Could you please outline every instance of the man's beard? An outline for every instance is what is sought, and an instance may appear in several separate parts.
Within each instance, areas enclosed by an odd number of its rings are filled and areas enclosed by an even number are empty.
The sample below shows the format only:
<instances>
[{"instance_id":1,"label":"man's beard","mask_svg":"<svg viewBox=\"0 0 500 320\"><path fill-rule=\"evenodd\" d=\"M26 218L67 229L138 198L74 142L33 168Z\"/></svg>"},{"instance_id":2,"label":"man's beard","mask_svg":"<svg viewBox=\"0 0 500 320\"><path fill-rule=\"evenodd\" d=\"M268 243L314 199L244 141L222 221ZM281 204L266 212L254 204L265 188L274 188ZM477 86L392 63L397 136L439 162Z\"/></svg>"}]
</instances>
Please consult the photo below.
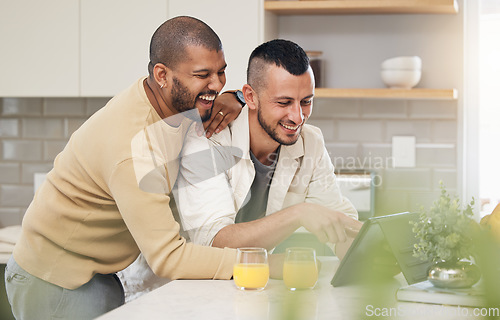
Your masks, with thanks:
<instances>
[{"instance_id":1,"label":"man's beard","mask_svg":"<svg viewBox=\"0 0 500 320\"><path fill-rule=\"evenodd\" d=\"M261 108L259 107L257 111L257 115L259 123L264 130L271 138L277 142L282 145L293 145L298 139L298 134L293 141L287 140L280 138L277 132L276 128L271 128L271 124L270 126L264 119L261 112ZM302 127L299 128L299 134Z\"/></svg>"},{"instance_id":2,"label":"man's beard","mask_svg":"<svg viewBox=\"0 0 500 320\"><path fill-rule=\"evenodd\" d=\"M201 93L196 96L192 95L188 88L182 84L180 80L173 76L173 85L171 91L173 108L174 108L180 113L197 108L196 107L196 99L199 95L203 95L208 93ZM211 118L212 108L203 114L199 114L199 110L196 112L185 112L186 116L191 119L197 121L201 120L203 122Z\"/></svg>"}]
</instances>

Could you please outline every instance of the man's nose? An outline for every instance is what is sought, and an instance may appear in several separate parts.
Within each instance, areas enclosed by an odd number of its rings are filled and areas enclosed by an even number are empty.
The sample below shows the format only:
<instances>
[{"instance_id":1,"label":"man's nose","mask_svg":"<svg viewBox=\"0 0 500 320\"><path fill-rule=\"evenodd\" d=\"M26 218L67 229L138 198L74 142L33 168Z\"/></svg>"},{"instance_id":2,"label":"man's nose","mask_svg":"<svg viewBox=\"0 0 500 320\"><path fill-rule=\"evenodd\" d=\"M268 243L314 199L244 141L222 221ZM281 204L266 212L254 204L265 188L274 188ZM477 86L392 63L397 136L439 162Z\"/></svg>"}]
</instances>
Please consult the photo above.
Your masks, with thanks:
<instances>
[{"instance_id":1,"label":"man's nose","mask_svg":"<svg viewBox=\"0 0 500 320\"><path fill-rule=\"evenodd\" d=\"M225 78L224 76L220 76L217 74L215 74L210 78L210 82L208 86L209 89L214 91L219 92L221 91L225 84Z\"/></svg>"},{"instance_id":2,"label":"man's nose","mask_svg":"<svg viewBox=\"0 0 500 320\"><path fill-rule=\"evenodd\" d=\"M295 103L293 103L290 109L289 115L289 119L295 123L296 124L302 124L304 117L302 107L299 102Z\"/></svg>"}]
</instances>

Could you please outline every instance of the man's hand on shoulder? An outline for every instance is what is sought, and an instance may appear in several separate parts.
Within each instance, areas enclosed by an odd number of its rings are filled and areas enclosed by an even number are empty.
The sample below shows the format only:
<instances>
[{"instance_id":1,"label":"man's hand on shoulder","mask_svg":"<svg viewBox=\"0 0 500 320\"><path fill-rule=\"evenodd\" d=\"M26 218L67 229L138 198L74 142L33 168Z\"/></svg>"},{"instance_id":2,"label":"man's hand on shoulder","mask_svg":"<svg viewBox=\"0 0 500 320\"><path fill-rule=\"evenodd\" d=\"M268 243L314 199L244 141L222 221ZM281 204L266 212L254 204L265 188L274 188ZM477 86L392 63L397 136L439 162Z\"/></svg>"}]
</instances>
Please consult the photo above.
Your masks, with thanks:
<instances>
[{"instance_id":1,"label":"man's hand on shoulder","mask_svg":"<svg viewBox=\"0 0 500 320\"><path fill-rule=\"evenodd\" d=\"M203 123L205 129L206 137L209 138L211 137L213 133L218 133L222 130L231 122L238 117L241 111L242 107L241 103L237 100L235 95L231 91L225 92L218 96L214 101L214 105L212 109L212 114L209 120L208 120Z\"/></svg>"}]
</instances>

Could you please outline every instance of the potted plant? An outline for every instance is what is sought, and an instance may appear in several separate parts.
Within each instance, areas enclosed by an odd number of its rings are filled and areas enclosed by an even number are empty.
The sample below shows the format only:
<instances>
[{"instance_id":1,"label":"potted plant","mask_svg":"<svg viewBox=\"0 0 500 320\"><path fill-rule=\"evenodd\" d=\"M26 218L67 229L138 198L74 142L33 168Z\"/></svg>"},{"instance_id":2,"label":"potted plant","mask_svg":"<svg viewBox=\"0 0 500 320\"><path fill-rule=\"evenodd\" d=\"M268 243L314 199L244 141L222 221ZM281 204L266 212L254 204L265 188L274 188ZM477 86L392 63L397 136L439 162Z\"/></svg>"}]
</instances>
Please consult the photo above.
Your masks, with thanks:
<instances>
[{"instance_id":1,"label":"potted plant","mask_svg":"<svg viewBox=\"0 0 500 320\"><path fill-rule=\"evenodd\" d=\"M429 281L438 287L461 288L471 286L479 280L480 276L479 268L474 263L474 232L478 229L478 225L473 218L473 211L474 199L463 208L459 199L450 197L443 183L440 182L441 195L428 210L421 208L419 219L412 222L414 233L417 239L414 250L414 256L433 262L429 270L428 277Z\"/></svg>"}]
</instances>

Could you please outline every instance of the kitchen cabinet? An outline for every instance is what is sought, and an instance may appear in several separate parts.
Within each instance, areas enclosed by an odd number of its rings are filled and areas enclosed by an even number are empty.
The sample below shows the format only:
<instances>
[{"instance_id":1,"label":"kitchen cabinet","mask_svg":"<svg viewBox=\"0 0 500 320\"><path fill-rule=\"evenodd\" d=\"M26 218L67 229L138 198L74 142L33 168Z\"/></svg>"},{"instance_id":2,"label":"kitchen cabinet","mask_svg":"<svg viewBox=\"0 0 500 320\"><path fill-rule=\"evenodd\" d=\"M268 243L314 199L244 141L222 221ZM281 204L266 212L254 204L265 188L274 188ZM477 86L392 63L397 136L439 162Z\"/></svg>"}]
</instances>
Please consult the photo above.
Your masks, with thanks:
<instances>
[{"instance_id":1,"label":"kitchen cabinet","mask_svg":"<svg viewBox=\"0 0 500 320\"><path fill-rule=\"evenodd\" d=\"M102 1L96 0L86 0L81 2L81 96L112 96L129 85L137 78L147 73L147 64L149 60L149 44L151 36L158 26L167 19L181 15L197 17L210 25L219 36L223 44L226 60L228 64L226 89L240 88L246 81L246 72L247 62L250 52L265 39L275 38L276 22L275 14L264 12L264 1L226 0L203 1L197 0L152 0L148 1L134 0L125 1L113 0Z\"/></svg>"},{"instance_id":2,"label":"kitchen cabinet","mask_svg":"<svg viewBox=\"0 0 500 320\"><path fill-rule=\"evenodd\" d=\"M181 15L187 15L199 18L212 27L222 40L226 60L228 64L226 88L232 89L241 87L246 81L246 64L250 53L265 37L264 21L265 17L263 1L227 0L202 1L198 0L152 0L148 1L134 0L125 1L113 0L102 1L96 0L86 0L81 2L81 96L112 96L129 85L140 76L147 74L147 64L149 60L149 43L153 33L159 25L169 18ZM274 24L268 19L269 26ZM269 17L275 16L269 13Z\"/></svg>"},{"instance_id":3,"label":"kitchen cabinet","mask_svg":"<svg viewBox=\"0 0 500 320\"><path fill-rule=\"evenodd\" d=\"M456 14L458 11L458 4L456 0L437 0L433 1L423 0L404 1L398 0L381 0L377 1L369 0L358 0L354 1L336 0L332 0L310 1L305 0L301 1L265 1L265 11L273 13L277 15L334 15L355 14L359 15L374 14ZM370 88L366 89L356 88L316 88L315 97L320 98L349 98L402 99L409 100L413 99L424 100L457 100L457 90L453 88L436 89L430 88L397 89L381 88Z\"/></svg>"},{"instance_id":4,"label":"kitchen cabinet","mask_svg":"<svg viewBox=\"0 0 500 320\"><path fill-rule=\"evenodd\" d=\"M147 67L149 60L149 43L152 35L158 26L167 19L167 2L163 0L130 0L126 1L114 0L85 0L81 2L80 69L81 87L79 95L89 97L112 96L131 85L138 78L147 74Z\"/></svg>"},{"instance_id":5,"label":"kitchen cabinet","mask_svg":"<svg viewBox=\"0 0 500 320\"><path fill-rule=\"evenodd\" d=\"M0 63L0 96L5 97L28 96L77 96L79 92L79 0L16 0L16 1L0 1L0 41L2 49Z\"/></svg>"},{"instance_id":6,"label":"kitchen cabinet","mask_svg":"<svg viewBox=\"0 0 500 320\"><path fill-rule=\"evenodd\" d=\"M224 90L241 88L246 81L246 70L249 57L254 48L263 42L277 37L277 18L274 14L264 11L264 0L213 0L209 1L191 0L169 0L168 12L170 17L181 15L189 15L200 19L209 24L219 36L222 42L227 63L226 76L227 81Z\"/></svg>"},{"instance_id":7,"label":"kitchen cabinet","mask_svg":"<svg viewBox=\"0 0 500 320\"><path fill-rule=\"evenodd\" d=\"M21 0L17 1L1 1L0 6L0 40L2 44L2 58L0 62L0 97L19 97L40 96L45 97L112 96L127 87L139 77L147 74L147 64L149 60L149 42L153 32L167 17L167 0L151 0L147 1L133 0L126 1L110 0L105 1L93 0Z\"/></svg>"},{"instance_id":8,"label":"kitchen cabinet","mask_svg":"<svg viewBox=\"0 0 500 320\"><path fill-rule=\"evenodd\" d=\"M112 0L21 0L17 1L1 1L0 6L0 39L3 49L0 64L0 97L11 97L47 96L56 97L110 97L127 87L140 76L147 75L147 66L149 59L149 42L155 29L168 18L180 15L187 15L197 17L209 24L219 35L223 43L226 60L228 64L226 89L240 88L246 81L246 70L249 54L259 43L277 36L277 17L272 13L264 11L264 0L215 0L211 1L189 0L130 0L126 1Z\"/></svg>"}]
</instances>

